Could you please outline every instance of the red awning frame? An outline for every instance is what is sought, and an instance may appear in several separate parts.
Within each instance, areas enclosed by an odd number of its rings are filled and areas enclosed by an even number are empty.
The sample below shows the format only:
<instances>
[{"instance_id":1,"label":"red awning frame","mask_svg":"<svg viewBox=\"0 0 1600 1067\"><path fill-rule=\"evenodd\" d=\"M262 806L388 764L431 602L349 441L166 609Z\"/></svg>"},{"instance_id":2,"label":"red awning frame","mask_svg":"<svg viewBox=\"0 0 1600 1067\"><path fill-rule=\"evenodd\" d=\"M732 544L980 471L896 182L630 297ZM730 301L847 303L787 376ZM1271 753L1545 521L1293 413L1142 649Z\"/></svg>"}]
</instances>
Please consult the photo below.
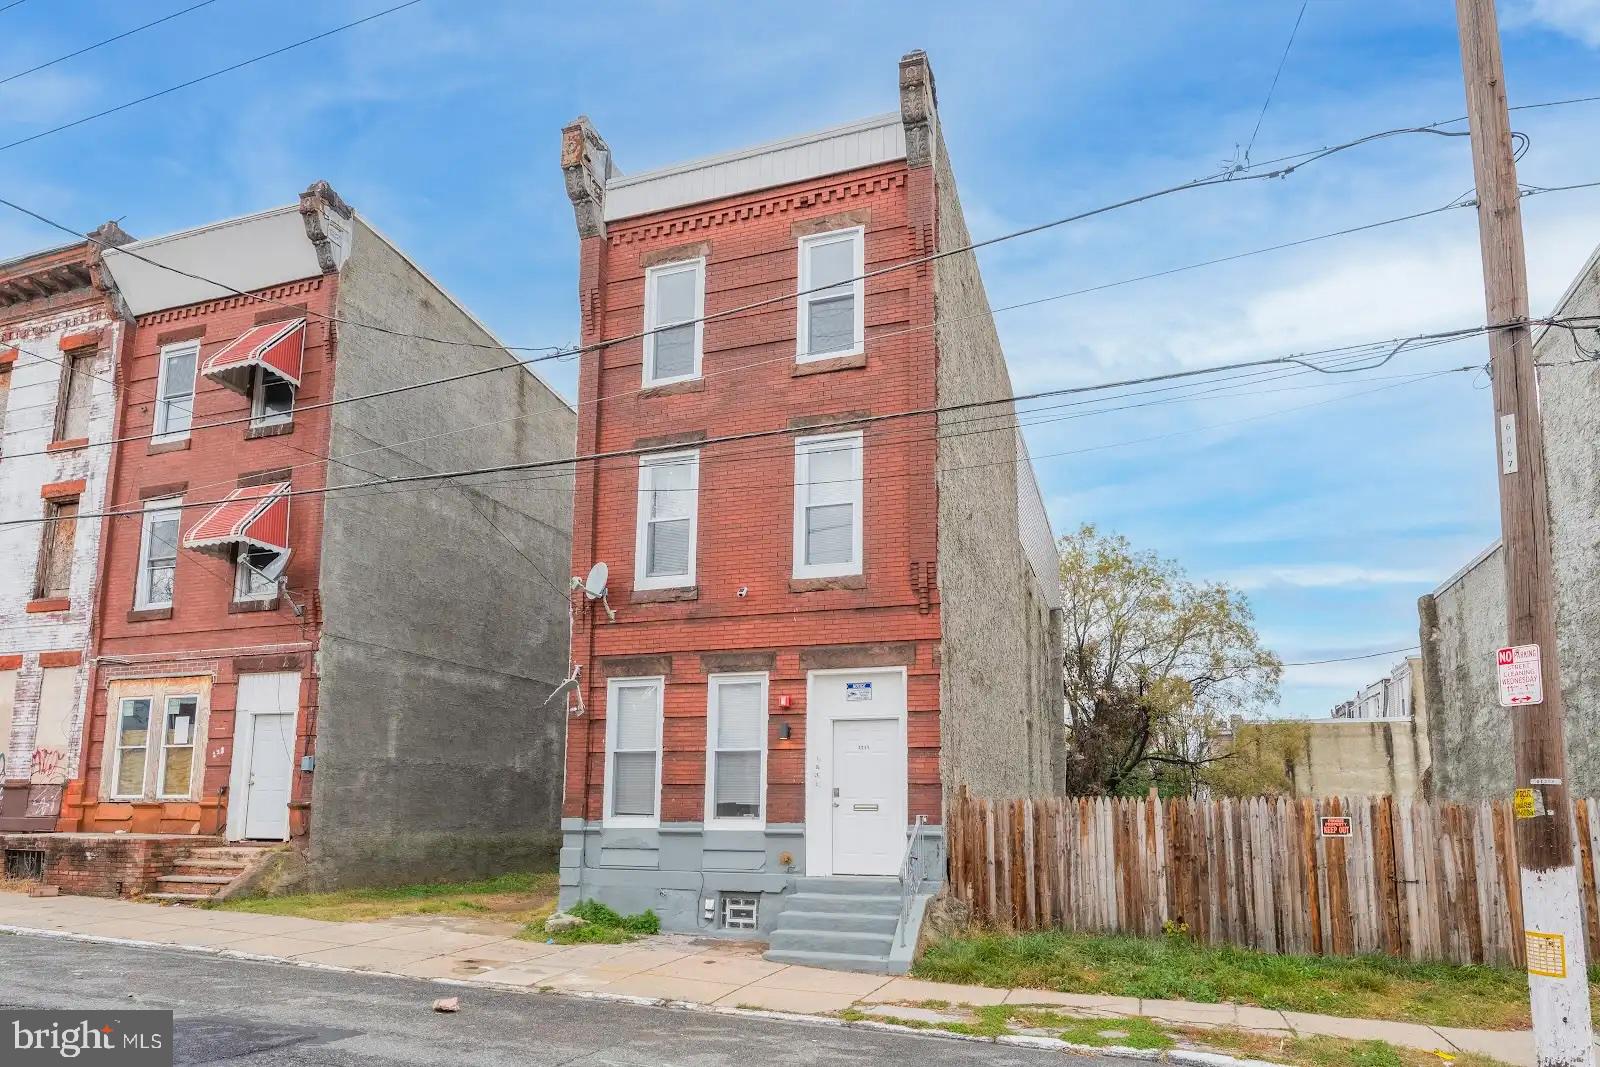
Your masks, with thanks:
<instances>
[{"instance_id":1,"label":"red awning frame","mask_svg":"<svg viewBox=\"0 0 1600 1067\"><path fill-rule=\"evenodd\" d=\"M189 528L182 540L183 547L226 557L238 546L251 546L282 554L288 552L288 526L290 499L290 482L285 482L238 488Z\"/></svg>"},{"instance_id":2,"label":"red awning frame","mask_svg":"<svg viewBox=\"0 0 1600 1067\"><path fill-rule=\"evenodd\" d=\"M306 319L300 318L266 324L249 329L207 359L200 370L204 376L242 395L248 395L257 366L298 389L302 373Z\"/></svg>"}]
</instances>

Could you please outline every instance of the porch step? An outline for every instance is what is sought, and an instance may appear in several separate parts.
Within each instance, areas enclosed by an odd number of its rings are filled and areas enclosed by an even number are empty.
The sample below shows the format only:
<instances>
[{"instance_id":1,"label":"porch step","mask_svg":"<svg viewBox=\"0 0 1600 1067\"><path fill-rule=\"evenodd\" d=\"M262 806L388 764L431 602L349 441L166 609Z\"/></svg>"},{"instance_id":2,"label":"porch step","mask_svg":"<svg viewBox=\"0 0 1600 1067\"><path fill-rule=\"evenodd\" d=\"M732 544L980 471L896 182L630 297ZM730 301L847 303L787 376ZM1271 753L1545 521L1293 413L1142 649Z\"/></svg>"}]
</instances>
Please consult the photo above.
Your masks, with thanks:
<instances>
[{"instance_id":1,"label":"porch step","mask_svg":"<svg viewBox=\"0 0 1600 1067\"><path fill-rule=\"evenodd\" d=\"M156 892L143 895L142 899L146 900L165 901L177 903L194 903L208 901L214 898L211 893Z\"/></svg>"},{"instance_id":2,"label":"porch step","mask_svg":"<svg viewBox=\"0 0 1600 1067\"><path fill-rule=\"evenodd\" d=\"M853 895L858 896L889 896L899 899L900 883L897 877L864 877L840 876L836 877L800 877L795 880L795 894Z\"/></svg>"},{"instance_id":3,"label":"porch step","mask_svg":"<svg viewBox=\"0 0 1600 1067\"><path fill-rule=\"evenodd\" d=\"M798 892L785 897L785 911L793 910L805 913L822 913L840 915L880 915L899 916L900 902L897 890L895 895L862 896L851 894L821 894L806 892Z\"/></svg>"},{"instance_id":4,"label":"porch step","mask_svg":"<svg viewBox=\"0 0 1600 1067\"><path fill-rule=\"evenodd\" d=\"M892 928L888 933L858 932L838 930L804 929L792 929L785 926L772 934L770 948L777 951L806 951L887 959L894 936Z\"/></svg>"},{"instance_id":5,"label":"porch step","mask_svg":"<svg viewBox=\"0 0 1600 1067\"><path fill-rule=\"evenodd\" d=\"M223 860L199 860L180 858L171 865L171 873L184 875L213 873L234 876L248 868L248 863L239 861Z\"/></svg>"},{"instance_id":6,"label":"porch step","mask_svg":"<svg viewBox=\"0 0 1600 1067\"><path fill-rule=\"evenodd\" d=\"M209 885L223 886L234 880L232 876L220 875L164 874L158 877L157 881L164 885L169 883L176 884Z\"/></svg>"},{"instance_id":7,"label":"porch step","mask_svg":"<svg viewBox=\"0 0 1600 1067\"><path fill-rule=\"evenodd\" d=\"M196 845L183 849L156 878L157 892L145 894L147 900L194 903L214 900L218 894L266 856L274 846L260 845Z\"/></svg>"},{"instance_id":8,"label":"porch step","mask_svg":"<svg viewBox=\"0 0 1600 1067\"><path fill-rule=\"evenodd\" d=\"M767 961L826 969L867 973L885 974L904 973L904 968L896 968L887 957L801 950L771 950L763 955Z\"/></svg>"},{"instance_id":9,"label":"porch step","mask_svg":"<svg viewBox=\"0 0 1600 1067\"><path fill-rule=\"evenodd\" d=\"M809 903L797 898L788 903L783 913L783 927L785 931L825 931L870 934L893 936L898 924L898 902L896 910L878 913L837 912L802 910L795 909L807 907Z\"/></svg>"}]
</instances>

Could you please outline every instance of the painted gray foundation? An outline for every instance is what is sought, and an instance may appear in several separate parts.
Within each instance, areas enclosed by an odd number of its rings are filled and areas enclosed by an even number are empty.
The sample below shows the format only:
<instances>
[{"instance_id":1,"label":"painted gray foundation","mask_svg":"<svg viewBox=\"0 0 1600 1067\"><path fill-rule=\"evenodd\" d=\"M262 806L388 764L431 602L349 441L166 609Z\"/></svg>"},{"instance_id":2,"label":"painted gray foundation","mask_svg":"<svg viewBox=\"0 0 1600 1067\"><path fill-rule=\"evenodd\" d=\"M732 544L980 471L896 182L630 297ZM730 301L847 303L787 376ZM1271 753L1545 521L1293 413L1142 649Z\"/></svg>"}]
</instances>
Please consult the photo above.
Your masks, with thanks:
<instances>
[{"instance_id":1,"label":"painted gray foundation","mask_svg":"<svg viewBox=\"0 0 1600 1067\"><path fill-rule=\"evenodd\" d=\"M767 939L783 907L785 897L805 871L805 829L803 824L772 824L761 830L706 829L701 823L667 823L656 829L619 829L571 818L562 820L564 845L560 857L560 907L565 908L583 899L594 899L628 915L651 909L660 917L663 931L743 939ZM705 923L701 911L703 899L725 893L760 896L757 931L722 929L719 916ZM923 893L934 892L944 880L946 850L943 826L926 826L920 847L928 874ZM779 863L785 852L792 863Z\"/></svg>"}]
</instances>

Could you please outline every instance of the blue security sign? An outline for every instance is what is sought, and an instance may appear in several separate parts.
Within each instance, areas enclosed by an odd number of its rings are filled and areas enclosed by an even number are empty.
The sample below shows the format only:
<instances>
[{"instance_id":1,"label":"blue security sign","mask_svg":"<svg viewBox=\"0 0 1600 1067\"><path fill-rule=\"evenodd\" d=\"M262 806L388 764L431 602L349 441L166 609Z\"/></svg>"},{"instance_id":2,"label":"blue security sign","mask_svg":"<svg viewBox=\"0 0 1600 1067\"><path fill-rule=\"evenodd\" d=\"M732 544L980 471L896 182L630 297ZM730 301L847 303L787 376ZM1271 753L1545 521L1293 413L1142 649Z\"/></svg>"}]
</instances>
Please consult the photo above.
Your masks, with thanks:
<instances>
[{"instance_id":1,"label":"blue security sign","mask_svg":"<svg viewBox=\"0 0 1600 1067\"><path fill-rule=\"evenodd\" d=\"M873 682L850 682L845 684L845 701L850 702L864 702L873 700Z\"/></svg>"}]
</instances>

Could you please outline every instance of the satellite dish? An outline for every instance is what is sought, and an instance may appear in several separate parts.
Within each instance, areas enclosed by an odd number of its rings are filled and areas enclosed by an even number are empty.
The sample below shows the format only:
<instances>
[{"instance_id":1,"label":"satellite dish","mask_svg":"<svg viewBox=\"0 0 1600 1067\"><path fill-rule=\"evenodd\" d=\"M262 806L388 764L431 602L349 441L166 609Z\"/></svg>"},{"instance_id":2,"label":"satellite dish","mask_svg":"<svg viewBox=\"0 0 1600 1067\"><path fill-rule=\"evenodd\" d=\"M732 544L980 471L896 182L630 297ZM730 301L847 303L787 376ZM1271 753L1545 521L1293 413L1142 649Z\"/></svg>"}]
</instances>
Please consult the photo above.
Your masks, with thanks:
<instances>
[{"instance_id":1,"label":"satellite dish","mask_svg":"<svg viewBox=\"0 0 1600 1067\"><path fill-rule=\"evenodd\" d=\"M602 598L606 595L608 582L608 565L602 561L596 563L589 572L584 584L585 597L592 600Z\"/></svg>"}]
</instances>

